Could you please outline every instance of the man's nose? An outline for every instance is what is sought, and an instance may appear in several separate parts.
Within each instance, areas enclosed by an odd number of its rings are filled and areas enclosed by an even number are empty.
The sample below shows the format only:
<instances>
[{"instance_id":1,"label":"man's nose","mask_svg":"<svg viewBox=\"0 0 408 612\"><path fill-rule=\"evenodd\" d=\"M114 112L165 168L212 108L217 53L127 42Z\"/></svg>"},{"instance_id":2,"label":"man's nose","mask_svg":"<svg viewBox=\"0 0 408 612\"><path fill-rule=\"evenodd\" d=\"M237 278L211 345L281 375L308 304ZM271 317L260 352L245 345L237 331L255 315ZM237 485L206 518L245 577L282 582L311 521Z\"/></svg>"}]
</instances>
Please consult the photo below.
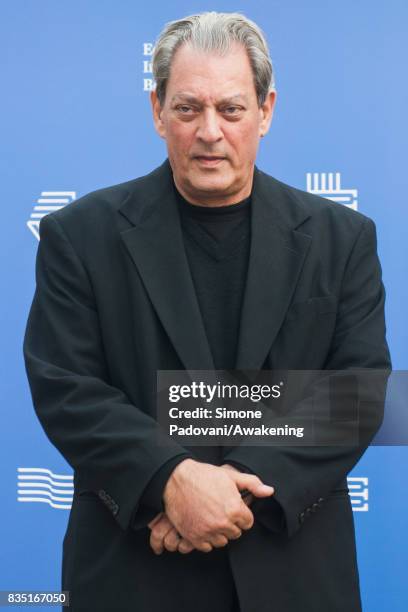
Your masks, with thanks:
<instances>
[{"instance_id":1,"label":"man's nose","mask_svg":"<svg viewBox=\"0 0 408 612\"><path fill-rule=\"evenodd\" d=\"M208 143L212 143L217 141L221 139L223 135L220 125L220 120L215 110L207 109L202 114L196 134L198 138Z\"/></svg>"}]
</instances>

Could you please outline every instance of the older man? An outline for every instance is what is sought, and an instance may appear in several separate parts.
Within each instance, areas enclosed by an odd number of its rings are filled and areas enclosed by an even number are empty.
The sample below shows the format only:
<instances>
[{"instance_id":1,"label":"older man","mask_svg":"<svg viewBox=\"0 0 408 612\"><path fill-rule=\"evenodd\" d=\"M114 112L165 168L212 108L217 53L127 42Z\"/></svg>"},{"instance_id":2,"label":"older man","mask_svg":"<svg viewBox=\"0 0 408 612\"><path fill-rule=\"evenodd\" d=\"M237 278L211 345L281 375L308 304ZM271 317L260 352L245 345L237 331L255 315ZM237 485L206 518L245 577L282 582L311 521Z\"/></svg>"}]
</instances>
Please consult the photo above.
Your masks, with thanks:
<instances>
[{"instance_id":1,"label":"older man","mask_svg":"<svg viewBox=\"0 0 408 612\"><path fill-rule=\"evenodd\" d=\"M155 129L167 143L168 159L149 175L94 192L41 220L36 272L37 284L24 341L24 355L35 409L48 437L74 469L75 492L63 549L62 587L70 591L72 610L89 611L299 612L355 612L361 610L352 513L345 477L364 451L382 420L375 412L358 445L337 447L237 446L183 446L170 438L158 443L156 423L156 375L158 370L266 369L337 370L352 368L389 368L390 362L385 336L384 297L373 222L365 216L283 184L254 166L259 142L269 129L276 97L268 48L257 25L238 14L202 13L168 24L157 41L152 61L157 88L151 95Z\"/></svg>"}]
</instances>

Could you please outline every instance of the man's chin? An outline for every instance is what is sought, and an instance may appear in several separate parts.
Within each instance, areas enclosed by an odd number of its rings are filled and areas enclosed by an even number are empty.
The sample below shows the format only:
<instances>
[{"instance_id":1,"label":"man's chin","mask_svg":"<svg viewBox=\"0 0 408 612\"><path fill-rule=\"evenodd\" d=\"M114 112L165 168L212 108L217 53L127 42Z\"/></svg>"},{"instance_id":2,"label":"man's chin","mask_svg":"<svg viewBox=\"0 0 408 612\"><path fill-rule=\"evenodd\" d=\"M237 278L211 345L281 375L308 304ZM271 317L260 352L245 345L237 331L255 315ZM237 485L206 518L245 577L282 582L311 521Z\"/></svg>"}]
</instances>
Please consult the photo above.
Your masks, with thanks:
<instances>
[{"instance_id":1,"label":"man's chin","mask_svg":"<svg viewBox=\"0 0 408 612\"><path fill-rule=\"evenodd\" d=\"M206 176L201 178L199 178L190 182L190 189L198 194L220 196L224 196L228 194L231 190L232 185L230 181L225 180L225 176L220 176L219 178Z\"/></svg>"}]
</instances>

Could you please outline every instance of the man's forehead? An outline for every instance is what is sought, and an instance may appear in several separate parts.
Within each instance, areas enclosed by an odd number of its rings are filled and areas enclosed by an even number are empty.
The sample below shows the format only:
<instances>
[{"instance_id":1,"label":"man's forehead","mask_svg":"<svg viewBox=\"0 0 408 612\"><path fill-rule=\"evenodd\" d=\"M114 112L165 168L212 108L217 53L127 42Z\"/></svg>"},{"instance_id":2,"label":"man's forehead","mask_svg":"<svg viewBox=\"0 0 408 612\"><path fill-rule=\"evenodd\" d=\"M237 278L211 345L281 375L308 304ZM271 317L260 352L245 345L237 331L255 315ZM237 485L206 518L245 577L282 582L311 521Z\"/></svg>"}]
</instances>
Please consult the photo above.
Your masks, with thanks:
<instances>
[{"instance_id":1,"label":"man's forehead","mask_svg":"<svg viewBox=\"0 0 408 612\"><path fill-rule=\"evenodd\" d=\"M213 99L217 98L217 102L221 98L229 99L233 97L238 99L238 95L250 98L252 94L253 80L253 75L247 52L243 45L233 42L226 53L198 49L187 42L177 49L172 60L170 73L166 89L172 102L174 96L202 98L212 95ZM251 92L247 91L251 88Z\"/></svg>"}]
</instances>

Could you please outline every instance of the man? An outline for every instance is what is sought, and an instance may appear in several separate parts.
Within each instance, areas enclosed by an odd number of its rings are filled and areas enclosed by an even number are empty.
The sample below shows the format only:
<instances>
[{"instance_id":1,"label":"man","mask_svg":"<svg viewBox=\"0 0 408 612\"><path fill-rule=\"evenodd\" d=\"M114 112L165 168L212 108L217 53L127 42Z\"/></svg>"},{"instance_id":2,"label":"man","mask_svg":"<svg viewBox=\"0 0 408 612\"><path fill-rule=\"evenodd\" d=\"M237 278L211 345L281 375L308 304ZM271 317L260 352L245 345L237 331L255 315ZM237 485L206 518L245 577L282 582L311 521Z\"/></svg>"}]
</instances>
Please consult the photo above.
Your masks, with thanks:
<instances>
[{"instance_id":1,"label":"man","mask_svg":"<svg viewBox=\"0 0 408 612\"><path fill-rule=\"evenodd\" d=\"M94 192L41 220L36 272L37 285L24 340L25 362L36 412L49 438L74 469L75 493L63 546L63 588L71 592L71 610L241 612L355 612L361 609L352 515L346 479L381 423L381 411L373 412L357 446L183 446L168 438L163 445L156 438L156 375L158 370L266 369L335 370L390 367L384 320L384 295L373 222L365 216L283 184L254 166L259 142L269 129L276 97L267 45L257 25L238 14L202 13L168 24L157 41L152 64L157 87L151 96L155 128L167 144L168 160L147 176Z\"/></svg>"}]
</instances>

